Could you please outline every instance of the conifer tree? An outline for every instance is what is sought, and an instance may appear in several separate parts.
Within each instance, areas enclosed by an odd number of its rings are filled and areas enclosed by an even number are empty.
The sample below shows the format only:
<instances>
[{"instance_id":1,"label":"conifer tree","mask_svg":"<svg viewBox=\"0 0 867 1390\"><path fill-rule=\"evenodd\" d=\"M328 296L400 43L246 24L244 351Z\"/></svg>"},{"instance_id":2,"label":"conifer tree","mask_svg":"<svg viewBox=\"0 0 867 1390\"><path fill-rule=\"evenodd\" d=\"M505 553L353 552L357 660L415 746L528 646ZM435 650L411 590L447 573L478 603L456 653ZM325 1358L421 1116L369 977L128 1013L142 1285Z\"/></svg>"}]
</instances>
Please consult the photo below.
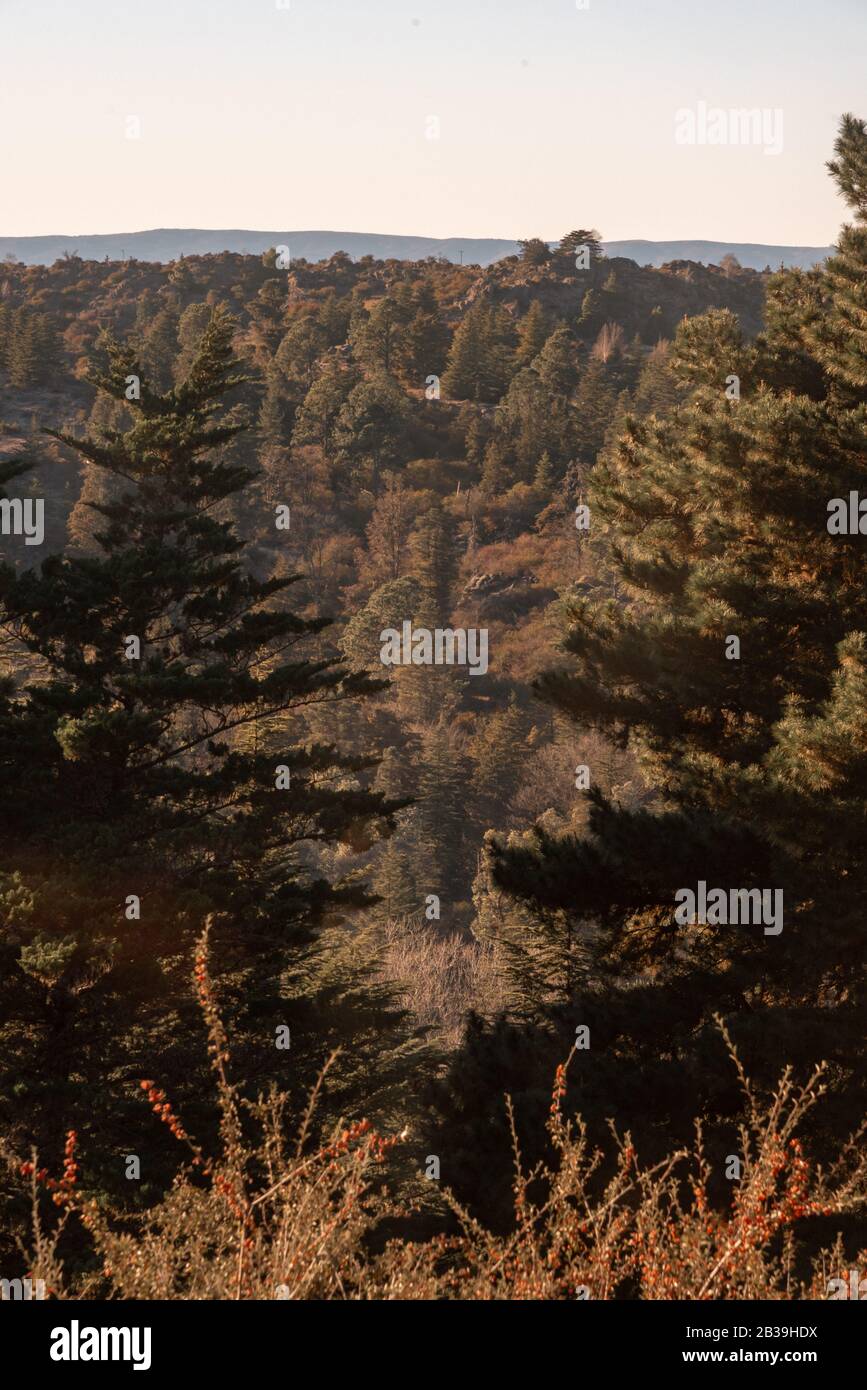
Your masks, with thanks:
<instances>
[{"instance_id":1,"label":"conifer tree","mask_svg":"<svg viewBox=\"0 0 867 1390\"><path fill-rule=\"evenodd\" d=\"M482 334L482 320L480 311L477 306L466 314L456 329L449 352L442 387L446 395L452 399L481 399L482 356L484 349Z\"/></svg>"},{"instance_id":2,"label":"conifer tree","mask_svg":"<svg viewBox=\"0 0 867 1390\"><path fill-rule=\"evenodd\" d=\"M498 400L508 383L513 361L508 314L500 308L482 302L473 306L461 321L453 338L442 383L444 393L451 398L492 402Z\"/></svg>"},{"instance_id":3,"label":"conifer tree","mask_svg":"<svg viewBox=\"0 0 867 1390\"><path fill-rule=\"evenodd\" d=\"M497 401L506 389L515 370L512 321L508 312L502 305L493 304L485 310L483 334L484 350L482 362L482 398L491 401Z\"/></svg>"},{"instance_id":4,"label":"conifer tree","mask_svg":"<svg viewBox=\"0 0 867 1390\"><path fill-rule=\"evenodd\" d=\"M536 237L518 241L522 261L533 266L540 266L546 264L551 259L551 251L546 241Z\"/></svg>"},{"instance_id":5,"label":"conifer tree","mask_svg":"<svg viewBox=\"0 0 867 1390\"><path fill-rule=\"evenodd\" d=\"M405 331L407 319L396 299L389 295L384 295L374 306L368 315L358 323L353 339L353 347L356 356L361 363L372 370L389 374L394 372L399 358L402 338Z\"/></svg>"},{"instance_id":6,"label":"conifer tree","mask_svg":"<svg viewBox=\"0 0 867 1390\"><path fill-rule=\"evenodd\" d=\"M400 1017L383 989L366 981L363 951L350 949L349 914L368 900L359 883L325 871L321 853L337 842L365 849L394 803L363 788L372 757L346 757L332 746L291 737L305 709L374 692L382 684L310 653L326 619L301 620L285 604L290 578L259 581L245 570L239 539L215 511L249 483L250 471L219 453L240 432L223 403L241 380L232 357L232 320L216 310L186 380L161 394L151 387L131 350L111 344L108 367L93 384L120 402L130 373L141 378L140 400L128 402L134 424L91 439L56 436L124 486L121 496L100 505L99 556L51 556L36 570L0 569L0 609L7 645L29 655L34 673L22 683L6 676L0 690L0 825L6 865L0 886L0 1118L20 1143L55 1147L68 1127L78 1129L85 1145L97 1129L102 1153L148 1152L151 1183L161 1169L134 1086L156 1068L195 1124L209 1119L200 1102L207 1067L204 1041L189 987L189 950L209 913L221 1006L235 1038L235 1072L253 1094L274 1079L300 1097L335 1043L349 1040L349 1067L332 1084L331 1108L356 1103L365 1072L383 1097L400 1078ZM283 720L281 747L244 738L258 721L271 725ZM290 1028L291 1050L279 1050L274 1038L279 1027ZM100 1173L104 1183L122 1188L120 1167ZM377 1104L366 1082L365 1107Z\"/></svg>"},{"instance_id":7,"label":"conifer tree","mask_svg":"<svg viewBox=\"0 0 867 1390\"><path fill-rule=\"evenodd\" d=\"M376 918L382 922L402 918L419 916L424 905L424 898L419 896L421 889L418 873L419 865L414 859L410 849L395 835L387 840L380 856L373 879L373 886L379 899L375 911Z\"/></svg>"},{"instance_id":8,"label":"conifer tree","mask_svg":"<svg viewBox=\"0 0 867 1390\"><path fill-rule=\"evenodd\" d=\"M188 305L180 316L177 333L179 350L175 364L175 381L182 381L188 375L211 316L211 309L207 303L195 302Z\"/></svg>"},{"instance_id":9,"label":"conifer tree","mask_svg":"<svg viewBox=\"0 0 867 1390\"><path fill-rule=\"evenodd\" d=\"M11 309L5 304L0 303L0 380L8 373L8 357L10 345L13 319Z\"/></svg>"},{"instance_id":10,"label":"conifer tree","mask_svg":"<svg viewBox=\"0 0 867 1390\"><path fill-rule=\"evenodd\" d=\"M867 273L867 124L848 113L843 117L835 147L835 159L829 162L828 167L853 212L854 222L843 227L834 254L824 266L824 289L831 299L831 312L812 321L805 335L824 371L845 391L860 391L867 386L867 305L864 286Z\"/></svg>"},{"instance_id":11,"label":"conifer tree","mask_svg":"<svg viewBox=\"0 0 867 1390\"><path fill-rule=\"evenodd\" d=\"M577 229L566 234L559 243L555 254L558 260L562 258L571 261L574 268L574 261L581 248L587 247L591 266L604 255L601 245L599 233L595 230Z\"/></svg>"},{"instance_id":12,"label":"conifer tree","mask_svg":"<svg viewBox=\"0 0 867 1390\"><path fill-rule=\"evenodd\" d=\"M317 317L309 314L296 315L274 353L274 367L281 376L295 388L294 394L307 392L312 385L318 360L326 345L326 334Z\"/></svg>"},{"instance_id":13,"label":"conifer tree","mask_svg":"<svg viewBox=\"0 0 867 1390\"><path fill-rule=\"evenodd\" d=\"M39 317L27 307L20 307L12 312L6 355L6 365L11 386L21 389L27 389L37 385L41 378L40 337Z\"/></svg>"},{"instance_id":14,"label":"conifer tree","mask_svg":"<svg viewBox=\"0 0 867 1390\"><path fill-rule=\"evenodd\" d=\"M546 449L541 455L534 474L533 486L545 500L550 500L557 480L557 474L550 456Z\"/></svg>"},{"instance_id":15,"label":"conifer tree","mask_svg":"<svg viewBox=\"0 0 867 1390\"><path fill-rule=\"evenodd\" d=\"M174 307L165 307L158 311L149 324L141 340L138 358L154 389L167 390L173 381L175 364L178 351L178 315Z\"/></svg>"},{"instance_id":16,"label":"conifer tree","mask_svg":"<svg viewBox=\"0 0 867 1390\"><path fill-rule=\"evenodd\" d=\"M34 323L34 347L37 363L36 380L41 384L57 386L59 376L63 368L63 353L57 323L51 314L38 314Z\"/></svg>"},{"instance_id":17,"label":"conifer tree","mask_svg":"<svg viewBox=\"0 0 867 1390\"><path fill-rule=\"evenodd\" d=\"M526 720L513 696L506 707L492 714L473 741L471 753L475 767L473 782L479 817L486 827L502 827L508 812L509 804L518 787L522 762L525 755Z\"/></svg>"},{"instance_id":18,"label":"conifer tree","mask_svg":"<svg viewBox=\"0 0 867 1390\"><path fill-rule=\"evenodd\" d=\"M516 362L519 367L529 366L542 349L549 335L547 317L539 299L534 299L518 326L518 348L516 354Z\"/></svg>"},{"instance_id":19,"label":"conifer tree","mask_svg":"<svg viewBox=\"0 0 867 1390\"><path fill-rule=\"evenodd\" d=\"M368 551L365 568L376 586L401 577L406 563L406 544L410 526L410 518L405 486L399 475L389 472L384 476L384 487L377 501L370 521L366 529Z\"/></svg>"},{"instance_id":20,"label":"conifer tree","mask_svg":"<svg viewBox=\"0 0 867 1390\"><path fill-rule=\"evenodd\" d=\"M492 439L486 446L480 480L480 490L485 496L496 497L505 492L514 480L513 472L506 463L503 446L498 439Z\"/></svg>"},{"instance_id":21,"label":"conifer tree","mask_svg":"<svg viewBox=\"0 0 867 1390\"><path fill-rule=\"evenodd\" d=\"M575 421L575 456L587 468L592 466L605 441L606 433L617 409L619 376L617 364L608 363L596 356L591 356L579 382L574 401Z\"/></svg>"},{"instance_id":22,"label":"conifer tree","mask_svg":"<svg viewBox=\"0 0 867 1390\"><path fill-rule=\"evenodd\" d=\"M444 369L451 334L441 314L430 279L426 279L417 287L412 300L413 313L402 336L398 349L404 377L416 384L423 383L430 374L440 376Z\"/></svg>"},{"instance_id":23,"label":"conifer tree","mask_svg":"<svg viewBox=\"0 0 867 1390\"><path fill-rule=\"evenodd\" d=\"M446 718L439 718L423 731L417 798L412 821L417 877L422 903L426 895L433 893L439 896L444 907L453 908L458 898L460 885L466 882L471 848L467 841L465 808L467 792L467 769L465 759ZM434 674L433 668L422 668L421 674L429 678Z\"/></svg>"},{"instance_id":24,"label":"conifer tree","mask_svg":"<svg viewBox=\"0 0 867 1390\"><path fill-rule=\"evenodd\" d=\"M380 471L401 461L406 447L405 432L407 405L404 394L393 378L380 371L368 380L361 381L350 391L334 422L333 439L336 459L347 469L355 480L366 486L375 485Z\"/></svg>"},{"instance_id":25,"label":"conifer tree","mask_svg":"<svg viewBox=\"0 0 867 1390\"><path fill-rule=\"evenodd\" d=\"M577 321L581 336L585 338L596 331L601 324L601 317L604 311L604 307L601 296L598 291L591 287L587 289L582 298L580 313Z\"/></svg>"},{"instance_id":26,"label":"conifer tree","mask_svg":"<svg viewBox=\"0 0 867 1390\"><path fill-rule=\"evenodd\" d=\"M660 340L648 355L640 374L634 395L633 406L635 413L642 415L653 414L664 415L680 401L684 392L679 388L669 362L670 344Z\"/></svg>"},{"instance_id":27,"label":"conifer tree","mask_svg":"<svg viewBox=\"0 0 867 1390\"><path fill-rule=\"evenodd\" d=\"M547 338L532 364L534 369L545 387L554 397L568 397L576 387L579 374L577 347L574 335L568 327L561 326Z\"/></svg>"},{"instance_id":28,"label":"conifer tree","mask_svg":"<svg viewBox=\"0 0 867 1390\"><path fill-rule=\"evenodd\" d=\"M423 601L430 605L434 619L433 626L440 626L447 622L451 611L451 592L456 570L456 552L450 524L442 505L439 501L420 517L410 537L409 544L412 560L412 569L421 586Z\"/></svg>"},{"instance_id":29,"label":"conifer tree","mask_svg":"<svg viewBox=\"0 0 867 1390\"><path fill-rule=\"evenodd\" d=\"M358 379L357 374L341 367L334 361L326 360L319 375L309 389L297 413L292 438L296 447L314 443L321 449L326 459L331 460L335 452L335 432L341 411Z\"/></svg>"},{"instance_id":30,"label":"conifer tree","mask_svg":"<svg viewBox=\"0 0 867 1390\"><path fill-rule=\"evenodd\" d=\"M491 422L489 414L482 408L468 402L459 409L458 426L464 438L464 448L467 461L479 468L483 464L484 452L491 435Z\"/></svg>"},{"instance_id":31,"label":"conifer tree","mask_svg":"<svg viewBox=\"0 0 867 1390\"><path fill-rule=\"evenodd\" d=\"M267 374L266 385L257 422L259 435L266 446L280 446L285 441L287 430L287 411L285 398L279 373L273 369Z\"/></svg>"},{"instance_id":32,"label":"conifer tree","mask_svg":"<svg viewBox=\"0 0 867 1390\"><path fill-rule=\"evenodd\" d=\"M563 666L543 679L540 692L564 716L637 751L656 792L651 805L626 807L590 783L588 831L562 835L540 823L525 837L489 839L486 865L495 887L531 916L535 925L511 918L511 966L519 973L520 1016L491 1028L476 1023L438 1103L458 1148L479 1134L461 1098L464 1075L495 1090L511 1067L528 1116L552 1061L566 1053L579 1025L590 1028L589 1063L571 1068L568 1102L595 1127L611 1117L653 1150L687 1137L694 1112L735 1122L743 1103L713 1019L723 1017L753 1082L771 1084L787 1062L804 1079L820 1059L829 1062L835 1081L810 1133L818 1158L830 1163L862 1117L867 1099L867 998L863 971L867 894L863 826L867 810L867 600L862 533L829 531L829 503L867 489L867 375L860 326L867 275L859 229L864 218L867 130L847 116L831 170L856 215L816 297L796 298L775 320L785 326L785 356L772 325L753 347L744 345L731 318L716 312L684 323L672 347L672 367L691 396L672 419L632 419L589 477L591 535L603 580L570 602ZM798 389L807 374L790 352L800 313L803 351L811 344L825 386L820 400ZM580 969L557 1001L545 997L539 982L563 975L575 940L581 943ZM686 892L700 902L701 886L724 894L693 921ZM792 363L794 386L780 379L785 361Z\"/></svg>"}]
</instances>

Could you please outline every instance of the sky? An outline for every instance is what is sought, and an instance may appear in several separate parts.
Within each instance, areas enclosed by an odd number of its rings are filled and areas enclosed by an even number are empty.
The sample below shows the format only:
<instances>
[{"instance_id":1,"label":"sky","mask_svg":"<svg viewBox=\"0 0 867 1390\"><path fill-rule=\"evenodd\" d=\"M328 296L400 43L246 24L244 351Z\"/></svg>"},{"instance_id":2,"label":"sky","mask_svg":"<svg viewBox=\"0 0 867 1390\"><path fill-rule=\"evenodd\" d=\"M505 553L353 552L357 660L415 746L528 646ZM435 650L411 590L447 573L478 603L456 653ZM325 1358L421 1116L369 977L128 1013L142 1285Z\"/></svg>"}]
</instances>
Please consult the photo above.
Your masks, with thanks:
<instances>
[{"instance_id":1,"label":"sky","mask_svg":"<svg viewBox=\"0 0 867 1390\"><path fill-rule=\"evenodd\" d=\"M594 226L605 239L706 239L823 246L833 241L846 211L824 168L843 111L867 117L867 0L425 0L75 0L0 0L0 233L9 236L119 232L164 227L345 230L408 235L555 239L573 227ZM763 111L764 136L743 144L739 125L712 112Z\"/></svg>"}]
</instances>

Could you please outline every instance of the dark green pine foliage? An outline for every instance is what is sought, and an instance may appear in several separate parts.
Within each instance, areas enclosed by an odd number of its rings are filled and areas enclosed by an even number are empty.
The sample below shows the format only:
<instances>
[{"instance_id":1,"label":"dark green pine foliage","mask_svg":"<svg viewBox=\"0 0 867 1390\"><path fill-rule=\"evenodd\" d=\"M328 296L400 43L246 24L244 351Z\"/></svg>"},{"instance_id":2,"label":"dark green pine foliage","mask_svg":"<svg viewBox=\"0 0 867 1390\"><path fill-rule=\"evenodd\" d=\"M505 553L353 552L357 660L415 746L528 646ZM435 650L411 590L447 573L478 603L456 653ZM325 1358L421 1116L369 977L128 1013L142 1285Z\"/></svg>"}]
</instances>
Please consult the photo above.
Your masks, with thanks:
<instances>
[{"instance_id":1,"label":"dark green pine foliage","mask_svg":"<svg viewBox=\"0 0 867 1390\"><path fill-rule=\"evenodd\" d=\"M274 1080L300 1099L334 1045L345 1044L343 1060L331 1071L325 1111L380 1108L407 1073L401 1015L366 975L365 954L347 914L369 900L362 886L320 868L338 844L365 849L390 819L394 803L364 787L375 759L343 756L334 746L297 741L304 707L366 695L383 684L310 653L327 620L301 620L285 604L292 578L260 582L245 571L240 541L218 512L251 480L247 467L222 461L220 452L241 427L225 423L224 398L241 380L231 353L233 322L216 310L186 380L160 395L143 380L130 429L104 431L99 442L59 438L122 485L120 498L100 506L99 554L83 558L55 555L17 577L7 564L0 571L4 671L23 652L27 678L0 684L0 1126L22 1146L34 1141L55 1157L65 1129L78 1128L86 1147L117 1159L97 1176L105 1186L124 1187L122 1153L143 1155L143 1195L174 1161L136 1092L137 1079L155 1076L187 1111L189 1129L208 1124L206 1041L190 987L191 944L213 913L213 962L218 998L234 1041L233 1074L254 1094ZM141 374L132 352L112 344L108 368L94 384L125 402L128 376ZM291 1028L291 1050L276 1047L278 1024ZM289 771L289 789L278 789L279 768ZM250 737L258 722L268 737Z\"/></svg>"},{"instance_id":2,"label":"dark green pine foliage","mask_svg":"<svg viewBox=\"0 0 867 1390\"><path fill-rule=\"evenodd\" d=\"M13 310L4 310L3 320L0 324L0 365L5 366L10 386L21 389L57 385L63 366L62 350L55 321L50 315L36 311L25 305Z\"/></svg>"},{"instance_id":3,"label":"dark green pine foliage","mask_svg":"<svg viewBox=\"0 0 867 1390\"><path fill-rule=\"evenodd\" d=\"M448 356L442 387L447 396L457 399L484 399L482 384L484 372L484 355L483 314L478 308L474 308L462 319L455 332Z\"/></svg>"},{"instance_id":4,"label":"dark green pine foliage","mask_svg":"<svg viewBox=\"0 0 867 1390\"><path fill-rule=\"evenodd\" d=\"M379 901L376 906L376 918L382 922L388 922L401 918L414 918L421 920L424 901L416 872L412 852L395 837L391 837L386 843L377 867L374 879L374 885Z\"/></svg>"},{"instance_id":5,"label":"dark green pine foliage","mask_svg":"<svg viewBox=\"0 0 867 1390\"><path fill-rule=\"evenodd\" d=\"M828 1061L835 1085L814 1118L812 1139L823 1162L831 1161L864 1115L867 1093L867 1002L863 967L867 937L867 596L863 535L828 534L828 502L867 491L867 240L867 135L864 124L845 118L832 169L856 216L815 293L787 276L777 285L774 323L752 348L743 346L731 315L716 312L684 324L673 345L670 365L690 398L670 420L633 419L590 476L589 499L599 578L572 601L564 647L569 663L542 681L542 693L563 716L636 750L657 793L651 806L635 809L590 790L589 833L557 836L539 826L526 838L490 840L487 866L495 887L535 917L522 938L527 960L516 988L520 1006L492 1030L477 1022L434 1105L446 1120L440 1143L470 1150L489 1133L472 1113L465 1086L513 1092L528 1135L552 1071L582 1023L591 1026L591 1047L571 1067L569 1102L599 1128L607 1116L632 1129L650 1155L688 1138L693 1114L731 1121L727 1148L711 1155L718 1178L724 1152L737 1152L735 1124L743 1100L713 1019L724 1017L748 1075L770 1085L789 1062L803 1078L821 1058ZM783 890L783 931L766 934L765 923L679 925L674 916L678 889L696 890L700 879L710 888ZM496 1203L490 1184L464 1197ZM740 640L740 659L728 659L731 635ZM553 990L538 993L538 965ZM579 941L578 969L565 969Z\"/></svg>"},{"instance_id":6,"label":"dark green pine foliage","mask_svg":"<svg viewBox=\"0 0 867 1390\"><path fill-rule=\"evenodd\" d=\"M591 356L582 375L575 395L573 432L577 440L575 455L582 472L592 466L605 441L607 431L616 415L621 391L625 387L623 365L619 358L607 361L597 356Z\"/></svg>"},{"instance_id":7,"label":"dark green pine foliage","mask_svg":"<svg viewBox=\"0 0 867 1390\"><path fill-rule=\"evenodd\" d=\"M833 313L812 320L808 339L821 365L842 390L862 391L867 385L867 288L865 284L865 266L867 262L867 140L864 122L849 114L843 118L835 149L835 159L829 162L828 167L854 214L854 223L843 227L834 256L825 265L825 284L833 304Z\"/></svg>"},{"instance_id":8,"label":"dark green pine foliage","mask_svg":"<svg viewBox=\"0 0 867 1390\"><path fill-rule=\"evenodd\" d=\"M555 333L543 352L535 360L532 368L523 368L513 378L494 415L495 441L501 452L502 459L510 464L509 471L525 482L532 478L541 455L547 452L561 470L570 457L575 444L575 420L569 401L569 387L561 380L551 380L557 374L554 369L553 352L546 357L548 350L561 335Z\"/></svg>"},{"instance_id":9,"label":"dark green pine foliage","mask_svg":"<svg viewBox=\"0 0 867 1390\"><path fill-rule=\"evenodd\" d=\"M550 333L546 313L540 300L534 299L519 324L517 332L519 345L516 354L516 363L518 367L529 366L544 346Z\"/></svg>"},{"instance_id":10,"label":"dark green pine foliage","mask_svg":"<svg viewBox=\"0 0 867 1390\"><path fill-rule=\"evenodd\" d=\"M670 344L660 341L652 350L645 361L635 390L631 408L637 415L644 416L651 414L663 415L673 409L679 402L683 393L678 387L677 382L669 364Z\"/></svg>"},{"instance_id":11,"label":"dark green pine foliage","mask_svg":"<svg viewBox=\"0 0 867 1390\"><path fill-rule=\"evenodd\" d=\"M440 375L443 370L450 341L450 332L440 312L432 284L429 280L425 280L417 287L412 299L414 313L408 324L403 338L402 365L405 376L415 384L423 384L429 375Z\"/></svg>"},{"instance_id":12,"label":"dark green pine foliage","mask_svg":"<svg viewBox=\"0 0 867 1390\"><path fill-rule=\"evenodd\" d=\"M152 386L165 391L172 383L174 363L178 353L178 316L174 307L168 307L160 310L151 321L141 339L138 358Z\"/></svg>"},{"instance_id":13,"label":"dark green pine foliage","mask_svg":"<svg viewBox=\"0 0 867 1390\"><path fill-rule=\"evenodd\" d=\"M479 820L486 826L502 826L508 816L510 802L520 784L522 767L527 754L527 720L513 696L507 706L491 715L474 741L472 748L472 758L474 766L473 787Z\"/></svg>"},{"instance_id":14,"label":"dark green pine foliage","mask_svg":"<svg viewBox=\"0 0 867 1390\"><path fill-rule=\"evenodd\" d=\"M571 330L565 326L561 326L546 339L539 353L532 362L533 367L545 387L551 394L555 401L557 397L569 397L577 384L579 371L577 342Z\"/></svg>"},{"instance_id":15,"label":"dark green pine foliage","mask_svg":"<svg viewBox=\"0 0 867 1390\"><path fill-rule=\"evenodd\" d=\"M493 402L498 400L507 386L513 365L513 352L510 340L510 321L505 311L500 307L481 302L472 307L458 325L449 352L442 384L443 393L450 398Z\"/></svg>"},{"instance_id":16,"label":"dark green pine foliage","mask_svg":"<svg viewBox=\"0 0 867 1390\"><path fill-rule=\"evenodd\" d=\"M559 243L555 255L557 259L571 262L573 267L577 256L583 247L587 249L591 266L598 260L604 256L601 245L599 232L594 229L578 229L570 232L563 237Z\"/></svg>"},{"instance_id":17,"label":"dark green pine foliage","mask_svg":"<svg viewBox=\"0 0 867 1390\"><path fill-rule=\"evenodd\" d=\"M427 894L436 893L442 900L442 921L447 927L452 924L459 886L468 881L474 848L467 834L467 809L470 799L466 762L446 716L426 728L422 736L421 763L410 839L416 870L416 886L422 901ZM430 668L420 668L423 675L432 675Z\"/></svg>"},{"instance_id":18,"label":"dark green pine foliage","mask_svg":"<svg viewBox=\"0 0 867 1390\"><path fill-rule=\"evenodd\" d=\"M457 554L449 518L438 500L419 519L410 537L409 544L413 573L420 583L422 604L431 609L435 627L446 625L451 613L451 597L457 566Z\"/></svg>"}]
</instances>

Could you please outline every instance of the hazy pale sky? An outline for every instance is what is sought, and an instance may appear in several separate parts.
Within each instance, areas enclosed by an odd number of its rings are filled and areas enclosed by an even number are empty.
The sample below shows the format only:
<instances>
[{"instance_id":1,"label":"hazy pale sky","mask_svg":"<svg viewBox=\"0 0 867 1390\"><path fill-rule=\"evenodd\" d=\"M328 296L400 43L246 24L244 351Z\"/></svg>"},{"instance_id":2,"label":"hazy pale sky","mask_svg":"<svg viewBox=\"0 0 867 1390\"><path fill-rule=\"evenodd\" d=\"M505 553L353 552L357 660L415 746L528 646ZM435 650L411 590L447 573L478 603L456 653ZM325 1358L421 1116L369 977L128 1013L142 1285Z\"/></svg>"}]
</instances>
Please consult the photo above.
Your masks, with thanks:
<instances>
[{"instance_id":1,"label":"hazy pale sky","mask_svg":"<svg viewBox=\"0 0 867 1390\"><path fill-rule=\"evenodd\" d=\"M575 226L596 226L606 238L689 238L822 245L833 241L844 212L824 168L842 111L867 116L867 0L577 0L471 0L156 0L0 0L0 234L101 233L164 227L345 230L440 236L556 237ZM676 112L707 107L782 112L782 152L767 155L761 144L676 143Z\"/></svg>"}]
</instances>

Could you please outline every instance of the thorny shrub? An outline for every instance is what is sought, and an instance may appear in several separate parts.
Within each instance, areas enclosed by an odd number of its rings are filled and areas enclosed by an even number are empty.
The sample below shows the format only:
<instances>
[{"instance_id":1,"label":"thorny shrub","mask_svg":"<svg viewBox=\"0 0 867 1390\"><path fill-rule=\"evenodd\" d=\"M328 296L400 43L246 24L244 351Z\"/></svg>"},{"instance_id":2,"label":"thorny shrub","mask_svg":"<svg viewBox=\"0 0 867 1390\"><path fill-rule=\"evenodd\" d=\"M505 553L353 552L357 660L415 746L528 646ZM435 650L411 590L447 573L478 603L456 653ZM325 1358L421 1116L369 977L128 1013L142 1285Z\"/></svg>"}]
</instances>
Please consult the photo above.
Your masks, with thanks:
<instances>
[{"instance_id":1,"label":"thorny shrub","mask_svg":"<svg viewBox=\"0 0 867 1390\"><path fill-rule=\"evenodd\" d=\"M509 1100L514 1166L514 1229L506 1238L487 1231L444 1192L457 1234L371 1245L369 1238L384 1218L409 1214L413 1197L398 1202L379 1181L387 1151L408 1142L409 1132L382 1138L362 1119L335 1132L322 1144L310 1141L318 1086L301 1121L297 1142L286 1145L285 1098L275 1093L252 1106L258 1140L244 1139L238 1092L228 1078L229 1051L208 975L208 928L197 948L194 979L207 1027L221 1116L219 1155L208 1158L190 1136L156 1081L142 1079L141 1094L188 1155L162 1202L133 1221L106 1212L88 1192L76 1158L76 1134L67 1136L61 1177L55 1178L33 1158L15 1165L32 1190L32 1232L25 1254L31 1280L43 1279L48 1297L133 1299L497 1299L824 1299L830 1278L845 1278L849 1266L840 1237L813 1260L811 1278L795 1276L798 1223L811 1216L844 1217L865 1210L867 1170L856 1134L828 1173L810 1164L796 1131L824 1091L821 1066L803 1087L785 1070L773 1097L761 1104L748 1082L731 1041L722 1029L745 1095L745 1118L740 1137L741 1174L728 1209L711 1208L701 1126L697 1124L695 1144L652 1167L642 1167L629 1137L612 1131L613 1177L599 1181L604 1155L590 1146L584 1124L563 1114L567 1063L556 1070L548 1127L557 1162L550 1168L524 1169ZM70 1221L79 1221L89 1236L97 1262L93 1274L67 1279L57 1247ZM853 1259L863 1272L867 1249Z\"/></svg>"}]
</instances>

